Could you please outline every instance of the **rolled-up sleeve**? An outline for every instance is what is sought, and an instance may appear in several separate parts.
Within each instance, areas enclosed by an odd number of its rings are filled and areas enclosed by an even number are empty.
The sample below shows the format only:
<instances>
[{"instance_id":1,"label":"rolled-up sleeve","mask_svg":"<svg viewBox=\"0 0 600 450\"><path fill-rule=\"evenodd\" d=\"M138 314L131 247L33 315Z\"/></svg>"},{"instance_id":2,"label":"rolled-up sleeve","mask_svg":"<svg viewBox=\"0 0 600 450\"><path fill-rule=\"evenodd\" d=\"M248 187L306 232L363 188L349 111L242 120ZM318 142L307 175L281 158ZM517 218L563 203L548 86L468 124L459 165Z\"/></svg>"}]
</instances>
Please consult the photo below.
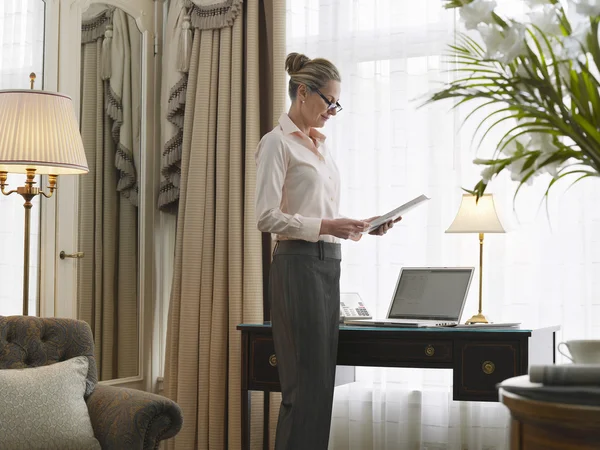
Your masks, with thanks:
<instances>
[{"instance_id":1,"label":"rolled-up sleeve","mask_svg":"<svg viewBox=\"0 0 600 450\"><path fill-rule=\"evenodd\" d=\"M256 186L256 208L257 226L260 231L282 235L292 238L315 242L319 239L322 218L305 217L299 214L287 214L281 211L281 204L288 163L288 157L286 153L285 144L280 136L270 133L265 135L259 144L256 154L257 173Z\"/></svg>"}]
</instances>

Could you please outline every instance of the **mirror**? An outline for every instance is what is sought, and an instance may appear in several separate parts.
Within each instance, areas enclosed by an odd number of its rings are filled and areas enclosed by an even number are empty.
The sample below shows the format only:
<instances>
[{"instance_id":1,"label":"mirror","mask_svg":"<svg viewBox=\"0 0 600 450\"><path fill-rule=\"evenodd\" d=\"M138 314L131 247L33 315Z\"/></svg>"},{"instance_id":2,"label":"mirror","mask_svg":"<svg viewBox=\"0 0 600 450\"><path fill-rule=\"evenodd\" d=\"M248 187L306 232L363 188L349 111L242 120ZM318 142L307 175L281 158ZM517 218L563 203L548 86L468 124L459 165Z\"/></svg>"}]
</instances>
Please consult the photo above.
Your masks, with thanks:
<instances>
[{"instance_id":1,"label":"mirror","mask_svg":"<svg viewBox=\"0 0 600 450\"><path fill-rule=\"evenodd\" d=\"M99 380L103 381L137 376L139 371L140 314L139 273L140 262L139 213L140 174L142 111L142 35L134 19L119 8L106 4L92 3L82 16L81 73L81 131L90 172L79 181L78 222L79 255L77 273L78 318L89 323L94 335Z\"/></svg>"}]
</instances>

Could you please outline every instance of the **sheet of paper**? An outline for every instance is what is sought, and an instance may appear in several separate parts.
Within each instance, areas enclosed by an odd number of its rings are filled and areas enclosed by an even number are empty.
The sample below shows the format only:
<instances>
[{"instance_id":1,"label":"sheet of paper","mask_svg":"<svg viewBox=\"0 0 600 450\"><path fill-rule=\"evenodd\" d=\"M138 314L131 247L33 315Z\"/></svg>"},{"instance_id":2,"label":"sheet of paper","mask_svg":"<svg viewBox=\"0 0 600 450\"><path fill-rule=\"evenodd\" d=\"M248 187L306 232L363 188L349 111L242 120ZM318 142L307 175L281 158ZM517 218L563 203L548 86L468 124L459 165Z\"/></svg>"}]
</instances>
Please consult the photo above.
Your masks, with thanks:
<instances>
[{"instance_id":1,"label":"sheet of paper","mask_svg":"<svg viewBox=\"0 0 600 450\"><path fill-rule=\"evenodd\" d=\"M475 323L473 324L459 324L453 327L456 328L466 329L470 328L472 329L479 328L520 328L520 323Z\"/></svg>"},{"instance_id":2,"label":"sheet of paper","mask_svg":"<svg viewBox=\"0 0 600 450\"><path fill-rule=\"evenodd\" d=\"M381 225L389 221L395 220L399 217L404 215L405 213L426 202L429 198L425 195L421 195L387 213L383 215L371 222L371 227L363 233L368 233L376 229Z\"/></svg>"}]
</instances>

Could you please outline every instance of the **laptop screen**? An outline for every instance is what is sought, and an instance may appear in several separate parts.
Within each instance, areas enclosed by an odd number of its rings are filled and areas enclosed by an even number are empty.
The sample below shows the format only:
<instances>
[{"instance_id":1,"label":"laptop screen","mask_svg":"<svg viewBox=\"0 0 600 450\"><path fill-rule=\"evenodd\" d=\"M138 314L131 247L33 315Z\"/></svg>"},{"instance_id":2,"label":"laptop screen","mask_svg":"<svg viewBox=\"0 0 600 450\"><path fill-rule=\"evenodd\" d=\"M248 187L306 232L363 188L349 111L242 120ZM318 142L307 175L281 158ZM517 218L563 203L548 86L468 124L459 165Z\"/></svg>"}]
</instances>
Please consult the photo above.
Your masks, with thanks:
<instances>
[{"instance_id":1,"label":"laptop screen","mask_svg":"<svg viewBox=\"0 0 600 450\"><path fill-rule=\"evenodd\" d=\"M388 314L389 319L406 319L441 320L458 321L462 312L473 273L473 268L405 268L401 271Z\"/></svg>"}]
</instances>

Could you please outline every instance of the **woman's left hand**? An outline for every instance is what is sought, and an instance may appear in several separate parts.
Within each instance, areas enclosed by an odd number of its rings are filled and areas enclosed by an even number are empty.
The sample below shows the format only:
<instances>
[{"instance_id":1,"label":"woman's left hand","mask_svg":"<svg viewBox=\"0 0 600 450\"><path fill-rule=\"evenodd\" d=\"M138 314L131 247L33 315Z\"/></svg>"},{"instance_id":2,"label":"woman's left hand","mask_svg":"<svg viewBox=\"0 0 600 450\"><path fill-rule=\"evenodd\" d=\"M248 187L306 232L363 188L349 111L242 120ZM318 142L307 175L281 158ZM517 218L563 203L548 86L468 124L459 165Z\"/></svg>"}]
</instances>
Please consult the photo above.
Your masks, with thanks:
<instances>
[{"instance_id":1,"label":"woman's left hand","mask_svg":"<svg viewBox=\"0 0 600 450\"><path fill-rule=\"evenodd\" d=\"M383 224L376 229L368 233L371 235L382 236L387 233L389 229L393 228L394 224L402 220L402 217L400 217L393 221L389 221ZM366 219L365 222L370 222L376 219L381 216L376 216L369 219Z\"/></svg>"},{"instance_id":2,"label":"woman's left hand","mask_svg":"<svg viewBox=\"0 0 600 450\"><path fill-rule=\"evenodd\" d=\"M383 224L373 231L369 232L370 235L382 236L388 232L394 225L396 223L403 219L400 217L393 221L389 221ZM357 233L350 236L349 239L355 241L359 241L362 237L362 233ZM370 222L380 217L381 216L377 216L364 220L364 222Z\"/></svg>"}]
</instances>

